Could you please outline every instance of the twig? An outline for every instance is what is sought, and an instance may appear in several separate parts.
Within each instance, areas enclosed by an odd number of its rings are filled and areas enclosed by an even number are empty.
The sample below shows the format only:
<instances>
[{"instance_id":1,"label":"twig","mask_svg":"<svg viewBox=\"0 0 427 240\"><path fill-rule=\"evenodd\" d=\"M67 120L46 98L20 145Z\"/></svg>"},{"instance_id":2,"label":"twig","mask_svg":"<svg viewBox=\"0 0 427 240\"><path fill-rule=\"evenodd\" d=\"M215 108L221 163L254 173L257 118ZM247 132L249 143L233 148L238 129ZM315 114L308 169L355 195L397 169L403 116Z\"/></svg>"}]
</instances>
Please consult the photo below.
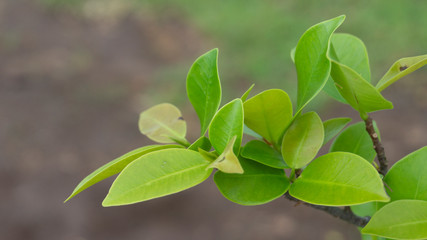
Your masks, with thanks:
<instances>
[{"instance_id":1,"label":"twig","mask_svg":"<svg viewBox=\"0 0 427 240\"><path fill-rule=\"evenodd\" d=\"M369 222L370 218L369 216L365 217L360 217L354 214L349 207L344 207L346 208L342 209L338 207L333 207L317 205L310 204L299 200L293 197L288 193L287 192L284 196L288 199L297 203L298 204L303 204L307 206L311 207L315 209L324 211L333 216L350 223L359 227L363 227Z\"/></svg>"},{"instance_id":2,"label":"twig","mask_svg":"<svg viewBox=\"0 0 427 240\"><path fill-rule=\"evenodd\" d=\"M380 165L378 172L385 176L388 170L388 165L384 149L380 141L377 133L376 132L374 127L372 118L368 116L369 117L365 119L366 130L371 138L372 142L373 142L374 148L377 154L377 158Z\"/></svg>"}]
</instances>

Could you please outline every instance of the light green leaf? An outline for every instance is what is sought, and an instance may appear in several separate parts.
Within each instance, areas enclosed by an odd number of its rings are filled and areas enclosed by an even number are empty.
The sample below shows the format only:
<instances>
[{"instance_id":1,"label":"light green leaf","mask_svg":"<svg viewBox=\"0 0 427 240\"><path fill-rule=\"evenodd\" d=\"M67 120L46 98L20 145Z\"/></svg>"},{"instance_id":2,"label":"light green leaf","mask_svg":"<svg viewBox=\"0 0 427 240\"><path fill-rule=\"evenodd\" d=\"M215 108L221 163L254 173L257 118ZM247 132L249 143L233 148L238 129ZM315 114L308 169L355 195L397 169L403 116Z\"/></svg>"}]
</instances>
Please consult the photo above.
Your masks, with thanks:
<instances>
[{"instance_id":1,"label":"light green leaf","mask_svg":"<svg viewBox=\"0 0 427 240\"><path fill-rule=\"evenodd\" d=\"M359 156L351 153L339 152L334 152L322 156L313 161L302 173L291 186L290 193L293 197L309 203L330 206L346 206L360 204L373 201L387 202L389 199L384 189L382 181L376 169L368 162Z\"/></svg>"},{"instance_id":2,"label":"light green leaf","mask_svg":"<svg viewBox=\"0 0 427 240\"><path fill-rule=\"evenodd\" d=\"M376 153L373 147L373 143L369 135L365 129L365 122L358 122L358 123L351 125L342 132L335 140L331 145L330 152L348 152L356 154L362 157L368 161L371 162L375 159Z\"/></svg>"},{"instance_id":3,"label":"light green leaf","mask_svg":"<svg viewBox=\"0 0 427 240\"><path fill-rule=\"evenodd\" d=\"M218 155L214 152L209 152L204 150L200 148L199 147L198 151L202 156L203 157L208 161L211 162L215 161L218 157Z\"/></svg>"},{"instance_id":4,"label":"light green leaf","mask_svg":"<svg viewBox=\"0 0 427 240\"><path fill-rule=\"evenodd\" d=\"M327 57L327 53L329 48L331 36L336 29L341 25L345 18L344 15L320 23L308 29L302 36L297 45L295 52L295 63L298 77L297 106L297 113L320 92L324 86L330 74L331 65L330 61Z\"/></svg>"},{"instance_id":5,"label":"light green leaf","mask_svg":"<svg viewBox=\"0 0 427 240\"><path fill-rule=\"evenodd\" d=\"M243 104L241 99L235 99L224 106L218 111L213 120L209 128L209 137L212 144L214 148L219 154L223 153L223 152L227 145L234 136L237 136L234 146L234 150L235 154L239 153L243 132Z\"/></svg>"},{"instance_id":6,"label":"light green leaf","mask_svg":"<svg viewBox=\"0 0 427 240\"><path fill-rule=\"evenodd\" d=\"M212 145L210 141L207 137L203 136L202 136L193 143L188 149L196 151L198 151L199 148L205 150L205 151L209 151L212 147Z\"/></svg>"},{"instance_id":7,"label":"light green leaf","mask_svg":"<svg viewBox=\"0 0 427 240\"><path fill-rule=\"evenodd\" d=\"M97 183L120 172L129 164L140 157L148 153L164 149L173 148L182 148L178 145L150 145L152 146L147 146L136 149L102 166L83 179L76 187L72 193L65 201L66 202L84 190Z\"/></svg>"},{"instance_id":8,"label":"light green leaf","mask_svg":"<svg viewBox=\"0 0 427 240\"><path fill-rule=\"evenodd\" d=\"M367 225L363 228L362 233L396 239L427 239L427 201L417 200L399 200L386 205L380 209L372 218Z\"/></svg>"},{"instance_id":9,"label":"light green leaf","mask_svg":"<svg viewBox=\"0 0 427 240\"><path fill-rule=\"evenodd\" d=\"M308 164L316 155L321 147L324 139L324 132L322 120L320 118L315 112L309 112L297 118L285 133L281 147L282 157L289 167L296 169L301 168Z\"/></svg>"},{"instance_id":10,"label":"light green leaf","mask_svg":"<svg viewBox=\"0 0 427 240\"><path fill-rule=\"evenodd\" d=\"M330 119L323 122L324 132L324 138L323 145L324 145L328 142L340 132L352 119L350 118L332 118L334 119Z\"/></svg>"},{"instance_id":11,"label":"light green leaf","mask_svg":"<svg viewBox=\"0 0 427 240\"><path fill-rule=\"evenodd\" d=\"M406 156L400 160L390 168L384 179L388 186L391 190L387 189L392 201L396 200L405 199L414 199L427 201L427 146L417 150Z\"/></svg>"},{"instance_id":12,"label":"light green leaf","mask_svg":"<svg viewBox=\"0 0 427 240\"><path fill-rule=\"evenodd\" d=\"M256 84L252 84L247 91L243 94L241 98L242 102L245 102L250 93L255 85Z\"/></svg>"},{"instance_id":13,"label":"light green leaf","mask_svg":"<svg viewBox=\"0 0 427 240\"><path fill-rule=\"evenodd\" d=\"M253 160L260 163L271 167L280 169L289 168L282 158L281 154L266 143L262 141L256 140L252 140L245 145L241 152L241 156L247 159Z\"/></svg>"},{"instance_id":14,"label":"light green leaf","mask_svg":"<svg viewBox=\"0 0 427 240\"><path fill-rule=\"evenodd\" d=\"M167 149L150 153L145 155L128 165L117 178L112 185L107 196L103 202L103 206L115 206L131 204L148 200L168 195L179 192L194 186L204 181L210 174L212 170L206 168L210 162L206 160L197 152L186 149Z\"/></svg>"},{"instance_id":15,"label":"light green leaf","mask_svg":"<svg viewBox=\"0 0 427 240\"><path fill-rule=\"evenodd\" d=\"M226 147L224 151L215 161L210 164L207 168L216 168L221 171L227 173L234 173L241 174L244 172L236 155L234 154L233 149L236 140L236 136L234 136L229 142Z\"/></svg>"},{"instance_id":16,"label":"light green leaf","mask_svg":"<svg viewBox=\"0 0 427 240\"><path fill-rule=\"evenodd\" d=\"M139 123L139 129L141 133L145 135L152 140L161 143L174 143L174 139L180 140L186 142L185 138L186 132L186 123L183 118L180 110L173 105L168 103L162 103L154 106L144 111L140 114Z\"/></svg>"},{"instance_id":17,"label":"light green leaf","mask_svg":"<svg viewBox=\"0 0 427 240\"><path fill-rule=\"evenodd\" d=\"M369 216L371 217L376 211L384 205L384 203L374 202L367 202L369 203L364 203L359 205L355 205L351 206L351 209L353 212L355 214L362 217Z\"/></svg>"},{"instance_id":18,"label":"light green leaf","mask_svg":"<svg viewBox=\"0 0 427 240\"><path fill-rule=\"evenodd\" d=\"M401 78L413 72L418 69L427 64L427 55L420 55L422 56L418 56L405 58L400 59L394 63L391 67L378 83L377 82L376 88L380 91L384 90L384 89Z\"/></svg>"},{"instance_id":19,"label":"light green leaf","mask_svg":"<svg viewBox=\"0 0 427 240\"><path fill-rule=\"evenodd\" d=\"M244 104L244 122L248 127L266 139L270 143L279 145L285 129L291 120L292 118L292 103L287 93L279 89L271 89L260 93L246 101Z\"/></svg>"},{"instance_id":20,"label":"light green leaf","mask_svg":"<svg viewBox=\"0 0 427 240\"><path fill-rule=\"evenodd\" d=\"M214 176L214 180L219 190L225 198L233 202L243 205L260 205L271 201L282 196L288 189L290 184L283 170L272 168L266 166L247 159L241 158L240 162L244 170L244 174L229 174L218 171Z\"/></svg>"},{"instance_id":21,"label":"light green leaf","mask_svg":"<svg viewBox=\"0 0 427 240\"><path fill-rule=\"evenodd\" d=\"M295 62L295 57L296 47L295 47L293 48L292 48L290 52L290 55L292 62L296 63Z\"/></svg>"},{"instance_id":22,"label":"light green leaf","mask_svg":"<svg viewBox=\"0 0 427 240\"><path fill-rule=\"evenodd\" d=\"M194 108L199 118L201 127L201 137L205 134L213 117L218 109L221 101L221 88L218 73L218 49L213 49L198 58L193 64L187 76L187 81L186 85L188 97Z\"/></svg>"},{"instance_id":23,"label":"light green leaf","mask_svg":"<svg viewBox=\"0 0 427 240\"><path fill-rule=\"evenodd\" d=\"M250 136L261 139L263 138L262 136L255 132L251 129L246 126L246 124L244 124L244 126L243 133Z\"/></svg>"}]
</instances>

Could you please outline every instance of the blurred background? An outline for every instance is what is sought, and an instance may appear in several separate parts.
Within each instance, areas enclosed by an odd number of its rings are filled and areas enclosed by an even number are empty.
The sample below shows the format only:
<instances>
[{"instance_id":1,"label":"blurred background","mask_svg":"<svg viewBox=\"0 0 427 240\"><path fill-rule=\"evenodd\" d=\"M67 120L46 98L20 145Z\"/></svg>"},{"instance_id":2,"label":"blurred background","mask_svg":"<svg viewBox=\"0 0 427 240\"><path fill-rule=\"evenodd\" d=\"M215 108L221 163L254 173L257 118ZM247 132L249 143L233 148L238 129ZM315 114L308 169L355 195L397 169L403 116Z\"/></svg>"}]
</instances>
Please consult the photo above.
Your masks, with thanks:
<instances>
[{"instance_id":1,"label":"blurred background","mask_svg":"<svg viewBox=\"0 0 427 240\"><path fill-rule=\"evenodd\" d=\"M144 239L149 240L248 239L320 239L329 240L360 239L357 229L324 213L280 199L263 206L245 207L232 203L222 197L211 179L195 188L161 199L123 207L103 208L101 203L113 179L109 179L83 192L66 204L62 203L81 179L100 166L130 150L152 143L139 133L137 126L139 112L155 104L169 101L181 108L189 126L188 139L195 140L199 132L198 119L186 97L185 86L186 74L193 61L201 54L215 47L220 48L219 65L224 94L223 103L241 95L252 83L256 83L252 95L268 88L283 88L295 99L296 73L288 53L307 27L344 13L348 17L338 32L348 32L360 37L367 46L370 57L373 81L377 81L397 58L427 54L427 1L314 0L216 1L162 0L150 1L138 0L0 0L0 238L7 240L35 239L76 240ZM427 67L401 80L383 92L394 104L396 109L372 114L379 124L388 159L392 162L427 144ZM349 116L357 121L358 115L348 107L321 96L310 107L321 111L322 120L339 116Z\"/></svg>"}]
</instances>

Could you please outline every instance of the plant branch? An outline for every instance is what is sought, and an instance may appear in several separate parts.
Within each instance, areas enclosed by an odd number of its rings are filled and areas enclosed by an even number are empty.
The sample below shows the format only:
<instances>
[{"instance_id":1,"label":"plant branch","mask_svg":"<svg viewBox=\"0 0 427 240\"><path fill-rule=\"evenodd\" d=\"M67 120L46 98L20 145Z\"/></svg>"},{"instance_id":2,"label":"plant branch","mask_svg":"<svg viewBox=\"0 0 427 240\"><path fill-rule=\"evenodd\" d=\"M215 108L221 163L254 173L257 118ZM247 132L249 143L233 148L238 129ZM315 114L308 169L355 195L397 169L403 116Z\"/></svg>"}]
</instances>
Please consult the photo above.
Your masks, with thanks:
<instances>
[{"instance_id":1,"label":"plant branch","mask_svg":"<svg viewBox=\"0 0 427 240\"><path fill-rule=\"evenodd\" d=\"M345 207L344 209L337 207L323 206L319 205L315 205L308 203L304 202L293 197L287 192L284 196L289 200L296 202L299 204L303 204L312 208L326 212L331 215L359 227L363 227L369 222L370 218L371 217L360 217L354 214L349 207Z\"/></svg>"},{"instance_id":2,"label":"plant branch","mask_svg":"<svg viewBox=\"0 0 427 240\"><path fill-rule=\"evenodd\" d=\"M381 143L377 134L374 127L372 118L368 116L365 120L366 130L371 138L372 142L373 142L374 148L377 154L377 158L380 166L378 171L384 176L385 176L388 170L388 165L385 153L384 148Z\"/></svg>"}]
</instances>

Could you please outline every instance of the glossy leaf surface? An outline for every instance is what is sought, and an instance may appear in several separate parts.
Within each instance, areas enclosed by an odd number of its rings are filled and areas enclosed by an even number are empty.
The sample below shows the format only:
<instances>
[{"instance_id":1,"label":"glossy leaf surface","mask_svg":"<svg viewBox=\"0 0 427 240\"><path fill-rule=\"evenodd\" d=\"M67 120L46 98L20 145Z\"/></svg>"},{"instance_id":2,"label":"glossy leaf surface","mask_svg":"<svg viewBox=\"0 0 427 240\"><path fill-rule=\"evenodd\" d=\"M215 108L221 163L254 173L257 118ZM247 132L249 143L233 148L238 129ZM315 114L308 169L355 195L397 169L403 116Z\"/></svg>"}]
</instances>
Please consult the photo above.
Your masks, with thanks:
<instances>
[{"instance_id":1,"label":"glossy leaf surface","mask_svg":"<svg viewBox=\"0 0 427 240\"><path fill-rule=\"evenodd\" d=\"M227 145L234 136L237 137L233 148L235 153L238 154L239 152L242 139L243 131L243 123L244 119L243 114L243 104L241 99L235 99L224 106L218 111L213 120L209 128L209 138L215 150L220 154L223 152Z\"/></svg>"},{"instance_id":2,"label":"glossy leaf surface","mask_svg":"<svg viewBox=\"0 0 427 240\"><path fill-rule=\"evenodd\" d=\"M297 98L297 113L322 90L329 76L331 65L330 61L327 57L327 53L329 48L331 35L341 25L345 18L345 16L341 16L328 20L315 25L307 30L300 39L295 50L295 62L298 80Z\"/></svg>"},{"instance_id":3,"label":"glossy leaf surface","mask_svg":"<svg viewBox=\"0 0 427 240\"><path fill-rule=\"evenodd\" d=\"M323 145L330 141L333 138L343 129L344 129L347 124L353 119L349 118L332 118L334 119L330 119L323 122L324 132L324 138Z\"/></svg>"},{"instance_id":4,"label":"glossy leaf surface","mask_svg":"<svg viewBox=\"0 0 427 240\"><path fill-rule=\"evenodd\" d=\"M427 201L427 146L426 146L406 156L400 160L390 168L384 179L390 189L391 190L387 189L392 201L396 200L405 199L415 199Z\"/></svg>"},{"instance_id":5,"label":"glossy leaf surface","mask_svg":"<svg viewBox=\"0 0 427 240\"><path fill-rule=\"evenodd\" d=\"M236 173L241 174L244 172L236 155L234 154L233 149L236 140L236 136L234 136L229 142L226 147L222 154L214 161L207 167L210 168L216 168L221 171L227 173Z\"/></svg>"},{"instance_id":6,"label":"glossy leaf surface","mask_svg":"<svg viewBox=\"0 0 427 240\"><path fill-rule=\"evenodd\" d=\"M314 204L330 206L346 206L364 203L374 201L380 201L385 202L390 199L385 192L381 178L374 167L360 156L351 153L339 152L329 153L318 158L309 165L306 168L291 186L290 190L290 194L296 198Z\"/></svg>"},{"instance_id":7,"label":"glossy leaf surface","mask_svg":"<svg viewBox=\"0 0 427 240\"><path fill-rule=\"evenodd\" d=\"M376 153L373 147L373 143L369 135L366 131L364 122L359 122L352 125L347 128L343 131L341 133L334 141L331 146L330 152L348 152L356 154L362 157L368 161L371 162L375 159Z\"/></svg>"},{"instance_id":8,"label":"glossy leaf surface","mask_svg":"<svg viewBox=\"0 0 427 240\"><path fill-rule=\"evenodd\" d=\"M395 62L387 72L377 84L376 87L378 91L382 91L390 85L398 80L403 77L411 73L427 64L427 55L420 55L422 56L417 56L413 57L403 58Z\"/></svg>"},{"instance_id":9,"label":"glossy leaf surface","mask_svg":"<svg viewBox=\"0 0 427 240\"><path fill-rule=\"evenodd\" d=\"M185 140L186 130L186 123L183 118L180 110L173 105L168 103L163 103L152 107L144 111L140 114L139 123L139 129L141 133L145 135L152 140L161 143L174 143L174 139L181 140Z\"/></svg>"},{"instance_id":10,"label":"glossy leaf surface","mask_svg":"<svg viewBox=\"0 0 427 240\"><path fill-rule=\"evenodd\" d=\"M363 228L362 233L375 235L395 239L427 239L427 201L415 200L399 200L386 205L380 209L371 219L367 225Z\"/></svg>"},{"instance_id":11,"label":"glossy leaf surface","mask_svg":"<svg viewBox=\"0 0 427 240\"><path fill-rule=\"evenodd\" d=\"M244 104L244 121L247 126L271 143L278 144L282 136L284 131L292 117L292 103L287 93L279 89L271 89L260 93L257 95L247 100Z\"/></svg>"},{"instance_id":12,"label":"glossy leaf surface","mask_svg":"<svg viewBox=\"0 0 427 240\"><path fill-rule=\"evenodd\" d=\"M244 170L244 174L228 174L219 171L215 173L214 180L219 190L225 198L233 202L243 205L260 205L271 201L282 196L289 188L289 182L283 170L272 168L258 163L254 161L241 158L240 162Z\"/></svg>"},{"instance_id":13,"label":"glossy leaf surface","mask_svg":"<svg viewBox=\"0 0 427 240\"><path fill-rule=\"evenodd\" d=\"M316 155L323 144L324 134L323 124L319 116L314 112L309 112L295 119L293 123L286 132L283 139L281 150L283 158L289 167L296 169L303 167L309 163Z\"/></svg>"},{"instance_id":14,"label":"glossy leaf surface","mask_svg":"<svg viewBox=\"0 0 427 240\"><path fill-rule=\"evenodd\" d=\"M215 114L221 102L221 88L218 73L218 49L213 49L198 58L193 64L188 73L186 85L188 97L194 108L199 118L201 127L201 137L205 134L213 117Z\"/></svg>"},{"instance_id":15,"label":"glossy leaf surface","mask_svg":"<svg viewBox=\"0 0 427 240\"><path fill-rule=\"evenodd\" d=\"M136 149L122 156L117 158L110 162L102 166L83 179L76 187L71 195L67 199L66 201L70 200L70 199L84 190L97 183L103 180L121 172L126 166L140 157L148 153L164 149L173 148L182 148L178 145L150 145L152 146L147 146Z\"/></svg>"},{"instance_id":16,"label":"glossy leaf surface","mask_svg":"<svg viewBox=\"0 0 427 240\"><path fill-rule=\"evenodd\" d=\"M241 152L241 156L247 159L253 160L260 163L271 167L280 169L289 168L282 158L281 154L266 143L262 141L256 140L252 140L245 145Z\"/></svg>"}]
</instances>

